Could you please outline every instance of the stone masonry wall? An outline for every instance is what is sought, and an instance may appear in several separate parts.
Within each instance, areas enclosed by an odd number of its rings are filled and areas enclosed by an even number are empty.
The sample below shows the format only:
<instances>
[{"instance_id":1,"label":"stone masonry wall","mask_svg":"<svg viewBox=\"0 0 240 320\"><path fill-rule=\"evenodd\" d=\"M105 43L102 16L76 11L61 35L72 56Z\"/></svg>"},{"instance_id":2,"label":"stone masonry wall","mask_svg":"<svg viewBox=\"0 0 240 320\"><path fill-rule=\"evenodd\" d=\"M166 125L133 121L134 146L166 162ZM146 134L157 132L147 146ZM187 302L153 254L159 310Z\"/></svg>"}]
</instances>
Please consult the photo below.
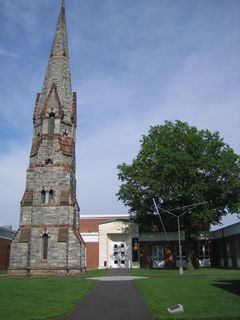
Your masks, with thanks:
<instances>
[{"instance_id":1,"label":"stone masonry wall","mask_svg":"<svg viewBox=\"0 0 240 320\"><path fill-rule=\"evenodd\" d=\"M43 85L41 93L37 94L36 102L33 115L33 135L29 166L26 179L26 186L21 203L20 226L18 233L12 243L12 249L10 262L9 273L13 274L70 273L79 273L85 266L85 245L79 232L79 208L76 197L75 160L76 101L76 93L72 93L70 71L68 58L67 37L64 6L62 6L60 12Z\"/></svg>"}]
</instances>

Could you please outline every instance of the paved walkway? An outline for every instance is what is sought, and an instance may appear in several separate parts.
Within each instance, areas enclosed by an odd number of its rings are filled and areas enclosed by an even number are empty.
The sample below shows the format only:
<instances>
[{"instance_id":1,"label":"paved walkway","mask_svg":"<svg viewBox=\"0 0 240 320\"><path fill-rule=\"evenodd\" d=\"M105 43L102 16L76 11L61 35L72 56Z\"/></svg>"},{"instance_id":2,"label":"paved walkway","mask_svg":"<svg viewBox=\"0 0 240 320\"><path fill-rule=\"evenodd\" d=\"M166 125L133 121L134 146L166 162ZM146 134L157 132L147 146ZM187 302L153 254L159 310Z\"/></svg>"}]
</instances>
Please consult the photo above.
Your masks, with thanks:
<instances>
[{"instance_id":1,"label":"paved walkway","mask_svg":"<svg viewBox=\"0 0 240 320\"><path fill-rule=\"evenodd\" d=\"M98 281L96 285L84 299L79 304L71 314L58 320L153 320L153 318L147 309L142 299L138 293L134 285L133 281L128 280L126 281L121 281ZM112 277L117 276L129 276L129 272L128 269L110 269L107 275Z\"/></svg>"}]
</instances>

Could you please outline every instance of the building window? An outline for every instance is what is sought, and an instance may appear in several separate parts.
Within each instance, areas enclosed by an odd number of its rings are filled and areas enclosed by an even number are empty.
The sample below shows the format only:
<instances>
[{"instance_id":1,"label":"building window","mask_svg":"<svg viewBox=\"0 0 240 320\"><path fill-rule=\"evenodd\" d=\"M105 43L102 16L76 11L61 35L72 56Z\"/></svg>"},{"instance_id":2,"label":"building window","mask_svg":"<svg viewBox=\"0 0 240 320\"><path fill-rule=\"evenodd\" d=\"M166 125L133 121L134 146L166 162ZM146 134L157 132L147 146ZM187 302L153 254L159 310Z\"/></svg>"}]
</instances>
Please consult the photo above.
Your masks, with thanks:
<instances>
[{"instance_id":1,"label":"building window","mask_svg":"<svg viewBox=\"0 0 240 320\"><path fill-rule=\"evenodd\" d=\"M185 246L181 246L182 252L182 258L185 259L186 257L186 250ZM180 253L179 246L176 246L175 248L176 254L176 258L179 259L180 257Z\"/></svg>"},{"instance_id":2,"label":"building window","mask_svg":"<svg viewBox=\"0 0 240 320\"><path fill-rule=\"evenodd\" d=\"M228 242L227 244L226 242L226 246L227 256L229 258L231 258L232 252L231 244Z\"/></svg>"},{"instance_id":3,"label":"building window","mask_svg":"<svg viewBox=\"0 0 240 320\"><path fill-rule=\"evenodd\" d=\"M55 115L54 113L50 113L49 115L48 128L48 134L50 135L54 135L55 127Z\"/></svg>"},{"instance_id":4,"label":"building window","mask_svg":"<svg viewBox=\"0 0 240 320\"><path fill-rule=\"evenodd\" d=\"M48 235L46 234L44 234L42 238L42 248L43 248L42 252L42 256L44 260L47 260L48 256Z\"/></svg>"},{"instance_id":5,"label":"building window","mask_svg":"<svg viewBox=\"0 0 240 320\"><path fill-rule=\"evenodd\" d=\"M47 191L43 190L41 192L41 203L45 203L46 201L46 192Z\"/></svg>"},{"instance_id":6,"label":"building window","mask_svg":"<svg viewBox=\"0 0 240 320\"><path fill-rule=\"evenodd\" d=\"M52 165L53 163L52 159L50 158L49 158L45 160L45 164L48 165Z\"/></svg>"},{"instance_id":7,"label":"building window","mask_svg":"<svg viewBox=\"0 0 240 320\"><path fill-rule=\"evenodd\" d=\"M49 191L42 190L41 193L41 203L44 204L50 204L54 203L55 195L54 191L52 189Z\"/></svg>"},{"instance_id":8,"label":"building window","mask_svg":"<svg viewBox=\"0 0 240 320\"><path fill-rule=\"evenodd\" d=\"M207 245L201 245L199 249L200 249L199 252L199 258L202 259L208 259L209 257L209 246Z\"/></svg>"},{"instance_id":9,"label":"building window","mask_svg":"<svg viewBox=\"0 0 240 320\"><path fill-rule=\"evenodd\" d=\"M163 251L163 246L153 246L152 249L152 258L158 260L163 259L164 256Z\"/></svg>"},{"instance_id":10,"label":"building window","mask_svg":"<svg viewBox=\"0 0 240 320\"><path fill-rule=\"evenodd\" d=\"M49 193L49 204L53 203L54 201L54 194L53 190L50 190Z\"/></svg>"},{"instance_id":11,"label":"building window","mask_svg":"<svg viewBox=\"0 0 240 320\"><path fill-rule=\"evenodd\" d=\"M164 266L164 253L163 246L152 246L152 267L155 268L163 268Z\"/></svg>"},{"instance_id":12,"label":"building window","mask_svg":"<svg viewBox=\"0 0 240 320\"><path fill-rule=\"evenodd\" d=\"M237 239L235 243L236 257L239 258L240 258L240 240Z\"/></svg>"}]
</instances>

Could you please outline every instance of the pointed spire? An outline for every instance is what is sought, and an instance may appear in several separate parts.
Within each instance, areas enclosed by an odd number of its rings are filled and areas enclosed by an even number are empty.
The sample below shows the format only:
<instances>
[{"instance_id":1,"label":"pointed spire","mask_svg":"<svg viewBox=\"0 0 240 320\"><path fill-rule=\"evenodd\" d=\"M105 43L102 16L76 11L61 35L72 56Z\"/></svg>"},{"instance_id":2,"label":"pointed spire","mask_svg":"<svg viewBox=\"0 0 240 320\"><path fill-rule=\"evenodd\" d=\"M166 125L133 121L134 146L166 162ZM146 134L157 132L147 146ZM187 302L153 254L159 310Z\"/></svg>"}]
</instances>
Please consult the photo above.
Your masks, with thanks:
<instances>
[{"instance_id":1,"label":"pointed spire","mask_svg":"<svg viewBox=\"0 0 240 320\"><path fill-rule=\"evenodd\" d=\"M65 7L65 2L66 1L62 0L62 5L61 5L64 9Z\"/></svg>"},{"instance_id":2,"label":"pointed spire","mask_svg":"<svg viewBox=\"0 0 240 320\"><path fill-rule=\"evenodd\" d=\"M65 13L64 0L62 2L62 3L60 12L57 23L55 34L53 41L51 52L51 55L62 55L67 56L68 52L67 43L67 35L66 26Z\"/></svg>"},{"instance_id":3,"label":"pointed spire","mask_svg":"<svg viewBox=\"0 0 240 320\"><path fill-rule=\"evenodd\" d=\"M72 102L71 78L70 73L70 69L68 55L68 48L67 33L65 15L64 0L61 2L61 7L57 22L55 33L53 39L50 55L47 68L43 85L40 98L39 107L39 112L42 111L47 99L47 97L51 89L53 84L57 87L56 88L64 115L69 115L69 119L70 118Z\"/></svg>"}]
</instances>

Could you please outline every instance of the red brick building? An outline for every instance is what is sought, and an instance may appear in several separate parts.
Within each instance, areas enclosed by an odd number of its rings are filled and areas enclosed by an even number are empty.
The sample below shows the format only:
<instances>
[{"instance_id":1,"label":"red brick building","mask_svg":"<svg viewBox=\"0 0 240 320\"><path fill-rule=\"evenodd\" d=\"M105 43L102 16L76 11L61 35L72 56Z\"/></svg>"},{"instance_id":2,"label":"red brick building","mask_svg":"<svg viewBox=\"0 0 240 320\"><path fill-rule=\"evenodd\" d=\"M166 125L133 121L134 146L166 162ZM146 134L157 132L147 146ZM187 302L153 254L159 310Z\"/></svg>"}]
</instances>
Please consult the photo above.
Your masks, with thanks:
<instances>
[{"instance_id":1,"label":"red brick building","mask_svg":"<svg viewBox=\"0 0 240 320\"><path fill-rule=\"evenodd\" d=\"M81 217L80 230L80 232L84 238L85 239L87 239L86 246L86 264L89 269L98 267L99 257L99 250L98 233L98 229L99 223L100 223L104 220L101 218L97 218L95 217L91 218L87 218Z\"/></svg>"},{"instance_id":2,"label":"red brick building","mask_svg":"<svg viewBox=\"0 0 240 320\"><path fill-rule=\"evenodd\" d=\"M129 216L125 214L126 215L104 215L100 216L85 215L81 215L80 222L80 232L86 245L86 264L87 268L98 268L135 267L139 267L138 249L139 233L137 224L129 220ZM135 244L136 251L133 246ZM134 249L135 251L135 257L134 254Z\"/></svg>"},{"instance_id":3,"label":"red brick building","mask_svg":"<svg viewBox=\"0 0 240 320\"><path fill-rule=\"evenodd\" d=\"M12 240L16 232L11 229L11 227L0 227L0 270L7 270L9 266L10 253L11 245Z\"/></svg>"},{"instance_id":4,"label":"red brick building","mask_svg":"<svg viewBox=\"0 0 240 320\"><path fill-rule=\"evenodd\" d=\"M213 237L212 241L211 254L211 262L213 267L236 268L240 268L240 222L217 230L212 233Z\"/></svg>"},{"instance_id":5,"label":"red brick building","mask_svg":"<svg viewBox=\"0 0 240 320\"><path fill-rule=\"evenodd\" d=\"M118 215L104 216L82 215L80 221L80 232L86 244L86 268L93 268L139 267L148 268L180 268L179 244L179 240L177 231L167 232L167 233L155 231L151 232L139 232L138 224L129 219L129 215ZM240 268L240 223L239 223L214 231L200 231L193 235L193 241L192 256L196 266L203 267L215 267ZM181 232L182 261L181 266L186 268L186 259L185 236L184 232Z\"/></svg>"}]
</instances>

